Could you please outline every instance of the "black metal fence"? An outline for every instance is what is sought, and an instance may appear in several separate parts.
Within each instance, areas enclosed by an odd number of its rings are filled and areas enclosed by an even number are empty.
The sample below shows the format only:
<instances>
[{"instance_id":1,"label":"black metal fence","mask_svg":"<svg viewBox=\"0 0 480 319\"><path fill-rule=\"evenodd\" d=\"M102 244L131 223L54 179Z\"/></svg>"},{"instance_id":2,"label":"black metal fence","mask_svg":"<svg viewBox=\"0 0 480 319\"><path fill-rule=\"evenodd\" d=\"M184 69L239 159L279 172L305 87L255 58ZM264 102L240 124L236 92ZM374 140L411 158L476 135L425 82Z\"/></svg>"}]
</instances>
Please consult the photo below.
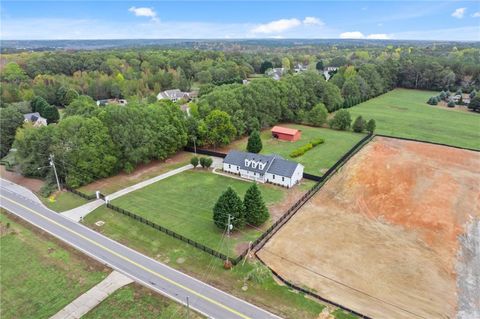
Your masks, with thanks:
<instances>
[{"instance_id":1,"label":"black metal fence","mask_svg":"<svg viewBox=\"0 0 480 319\"><path fill-rule=\"evenodd\" d=\"M72 188L66 185L62 186L68 191L71 192L76 195L88 200L92 200L97 199L97 198L96 194L86 194L82 192ZM105 195L102 193L99 194L100 198L100 199L104 200L106 195Z\"/></svg>"},{"instance_id":2,"label":"black metal fence","mask_svg":"<svg viewBox=\"0 0 480 319\"><path fill-rule=\"evenodd\" d=\"M204 155L213 156L217 157L224 158L228 155L227 154L210 150L196 148L195 150L193 147L187 146L183 149L186 151L193 153Z\"/></svg>"},{"instance_id":3,"label":"black metal fence","mask_svg":"<svg viewBox=\"0 0 480 319\"><path fill-rule=\"evenodd\" d=\"M128 211L119 207L113 205L107 202L106 206L111 209L122 214L142 223L153 228L162 232L174 238L178 239L214 256L219 258L223 260L230 259L234 265L237 263L237 258L232 259L224 254L217 251L197 242L175 232L169 229L157 224L134 213Z\"/></svg>"},{"instance_id":4,"label":"black metal fence","mask_svg":"<svg viewBox=\"0 0 480 319\"><path fill-rule=\"evenodd\" d=\"M428 141L415 139L411 138L402 137L386 135L382 134L376 134L376 136L402 140L418 142L436 145L451 147L460 149L478 152L480 152L480 149L476 149L458 146L441 143Z\"/></svg>"}]
</instances>

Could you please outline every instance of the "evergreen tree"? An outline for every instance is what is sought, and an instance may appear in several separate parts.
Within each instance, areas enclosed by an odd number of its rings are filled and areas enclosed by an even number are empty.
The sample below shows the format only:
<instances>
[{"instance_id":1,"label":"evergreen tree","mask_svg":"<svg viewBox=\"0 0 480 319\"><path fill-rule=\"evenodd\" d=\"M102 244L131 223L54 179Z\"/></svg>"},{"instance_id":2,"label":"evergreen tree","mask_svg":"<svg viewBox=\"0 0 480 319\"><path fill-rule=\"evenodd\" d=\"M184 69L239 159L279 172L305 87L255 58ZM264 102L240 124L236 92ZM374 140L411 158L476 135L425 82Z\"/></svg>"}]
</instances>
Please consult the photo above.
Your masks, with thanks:
<instances>
[{"instance_id":1,"label":"evergreen tree","mask_svg":"<svg viewBox=\"0 0 480 319\"><path fill-rule=\"evenodd\" d=\"M366 129L369 133L373 134L373 131L374 133L376 127L376 123L374 119L370 119L367 123L366 125Z\"/></svg>"},{"instance_id":2,"label":"evergreen tree","mask_svg":"<svg viewBox=\"0 0 480 319\"><path fill-rule=\"evenodd\" d=\"M226 230L227 225L228 221L228 214L231 218L231 223L233 226L232 230L235 230L243 228L245 224L245 217L243 204L241 199L235 191L229 186L226 191L219 197L213 209L213 219L216 226L222 230Z\"/></svg>"},{"instance_id":3,"label":"evergreen tree","mask_svg":"<svg viewBox=\"0 0 480 319\"><path fill-rule=\"evenodd\" d=\"M358 116L355 120L352 127L354 132L360 133L364 131L365 127L365 121L362 116Z\"/></svg>"},{"instance_id":4,"label":"evergreen tree","mask_svg":"<svg viewBox=\"0 0 480 319\"><path fill-rule=\"evenodd\" d=\"M60 120L60 115L58 110L55 106L51 105L49 105L45 107L40 114L42 116L46 118L48 123L49 124L58 122L59 118Z\"/></svg>"},{"instance_id":5,"label":"evergreen tree","mask_svg":"<svg viewBox=\"0 0 480 319\"><path fill-rule=\"evenodd\" d=\"M244 202L245 216L246 223L255 226L259 226L266 222L270 216L269 212L265 204L260 191L257 185L253 184L247 191L244 198Z\"/></svg>"},{"instance_id":6,"label":"evergreen tree","mask_svg":"<svg viewBox=\"0 0 480 319\"><path fill-rule=\"evenodd\" d=\"M259 132L256 130L254 130L250 135L248 140L247 147L247 151L253 153L258 153L261 151L263 147L261 138Z\"/></svg>"}]
</instances>

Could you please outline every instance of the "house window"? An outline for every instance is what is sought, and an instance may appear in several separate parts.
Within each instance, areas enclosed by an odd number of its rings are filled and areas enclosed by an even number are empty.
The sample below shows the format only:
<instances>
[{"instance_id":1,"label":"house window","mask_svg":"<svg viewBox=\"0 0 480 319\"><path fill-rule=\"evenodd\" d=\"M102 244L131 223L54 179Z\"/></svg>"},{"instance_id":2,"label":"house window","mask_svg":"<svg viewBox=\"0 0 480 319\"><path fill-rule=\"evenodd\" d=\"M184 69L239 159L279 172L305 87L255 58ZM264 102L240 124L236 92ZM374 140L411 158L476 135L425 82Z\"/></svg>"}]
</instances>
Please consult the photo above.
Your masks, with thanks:
<instances>
[{"instance_id":1,"label":"house window","mask_svg":"<svg viewBox=\"0 0 480 319\"><path fill-rule=\"evenodd\" d=\"M230 164L228 165L229 169L231 169L231 165Z\"/></svg>"},{"instance_id":2,"label":"house window","mask_svg":"<svg viewBox=\"0 0 480 319\"><path fill-rule=\"evenodd\" d=\"M273 179L275 179L275 175L273 175Z\"/></svg>"},{"instance_id":3,"label":"house window","mask_svg":"<svg viewBox=\"0 0 480 319\"><path fill-rule=\"evenodd\" d=\"M284 177L282 177L282 183L284 181Z\"/></svg>"}]
</instances>

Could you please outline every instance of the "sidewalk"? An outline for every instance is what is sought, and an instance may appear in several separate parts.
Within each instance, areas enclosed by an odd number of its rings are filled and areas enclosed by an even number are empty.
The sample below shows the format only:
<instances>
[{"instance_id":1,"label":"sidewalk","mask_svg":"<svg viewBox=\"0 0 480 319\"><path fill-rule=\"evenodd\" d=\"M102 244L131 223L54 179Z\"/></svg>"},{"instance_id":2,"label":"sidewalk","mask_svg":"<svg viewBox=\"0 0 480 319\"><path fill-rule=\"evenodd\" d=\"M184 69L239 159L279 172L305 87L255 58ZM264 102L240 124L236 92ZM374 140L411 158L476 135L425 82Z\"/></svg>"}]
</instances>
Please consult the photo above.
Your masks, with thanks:
<instances>
[{"instance_id":1,"label":"sidewalk","mask_svg":"<svg viewBox=\"0 0 480 319\"><path fill-rule=\"evenodd\" d=\"M102 199L97 199L97 200L89 202L83 205L61 213L63 215L77 222L78 222L91 212L105 203Z\"/></svg>"},{"instance_id":2,"label":"sidewalk","mask_svg":"<svg viewBox=\"0 0 480 319\"><path fill-rule=\"evenodd\" d=\"M75 319L80 318L94 308L110 295L118 289L133 282L133 280L117 271L113 271L105 279L72 302L49 319Z\"/></svg>"}]
</instances>

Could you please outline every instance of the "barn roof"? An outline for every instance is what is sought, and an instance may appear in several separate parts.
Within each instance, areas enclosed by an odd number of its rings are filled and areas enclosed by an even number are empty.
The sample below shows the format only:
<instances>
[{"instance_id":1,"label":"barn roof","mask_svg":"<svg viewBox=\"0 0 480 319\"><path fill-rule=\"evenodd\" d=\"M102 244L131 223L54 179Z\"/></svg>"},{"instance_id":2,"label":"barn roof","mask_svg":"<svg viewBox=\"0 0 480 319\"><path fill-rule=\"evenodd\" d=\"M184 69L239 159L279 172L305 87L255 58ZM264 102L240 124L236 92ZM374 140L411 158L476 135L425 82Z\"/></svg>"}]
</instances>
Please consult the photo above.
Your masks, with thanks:
<instances>
[{"instance_id":1,"label":"barn roof","mask_svg":"<svg viewBox=\"0 0 480 319\"><path fill-rule=\"evenodd\" d=\"M298 133L299 131L300 130L284 127L278 126L274 126L271 130L272 133L277 133L289 135L294 135Z\"/></svg>"}]
</instances>

